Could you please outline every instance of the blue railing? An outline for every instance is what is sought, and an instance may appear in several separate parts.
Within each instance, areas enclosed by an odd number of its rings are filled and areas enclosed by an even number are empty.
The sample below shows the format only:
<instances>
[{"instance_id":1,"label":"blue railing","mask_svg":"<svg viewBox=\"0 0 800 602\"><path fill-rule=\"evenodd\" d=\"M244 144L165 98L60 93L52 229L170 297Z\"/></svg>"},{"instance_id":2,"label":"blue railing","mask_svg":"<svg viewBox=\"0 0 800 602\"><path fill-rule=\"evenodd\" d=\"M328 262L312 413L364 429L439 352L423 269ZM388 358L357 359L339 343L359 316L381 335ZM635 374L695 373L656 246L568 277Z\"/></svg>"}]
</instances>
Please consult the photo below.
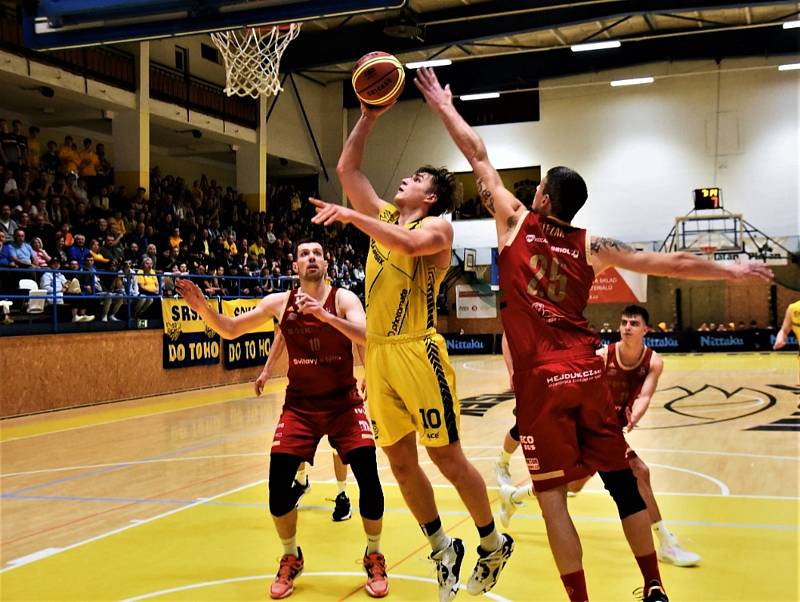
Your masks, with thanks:
<instances>
[{"instance_id":1,"label":"blue railing","mask_svg":"<svg viewBox=\"0 0 800 602\"><path fill-rule=\"evenodd\" d=\"M126 319L117 323L128 328L142 328L161 325L160 311L155 319L142 318L136 315L145 301L152 301L165 297L178 297L174 285L175 279L186 279L198 282L215 279L227 289L228 295L214 295L210 297L222 299L259 298L263 295L242 294L242 290L259 287L264 294L289 290L299 281L296 276L224 276L154 272L149 273L73 270L65 269L53 270L45 268L0 268L0 300L12 301L10 317L15 320L31 322L38 316L45 316L50 313L51 332L64 331L64 326L59 324L59 308L84 305L84 301L94 300L107 303L109 307L115 302L126 305ZM54 286L45 294L37 293L40 289L42 278L47 272L62 274L68 283L77 278L82 291L78 293L56 290ZM157 290L155 294L144 293L132 294L134 287L133 280L141 278L156 278ZM108 292L97 287L97 280L120 279L122 287ZM42 312L30 313L25 305L32 300L44 300L46 306ZM33 294L19 285L22 280L33 280L37 286ZM10 327L6 324L1 327L6 334L24 334L25 328ZM106 329L114 323L103 323ZM141 313L145 315L151 303ZM6 317L0 313L0 320ZM81 280L88 281L84 285Z\"/></svg>"}]
</instances>

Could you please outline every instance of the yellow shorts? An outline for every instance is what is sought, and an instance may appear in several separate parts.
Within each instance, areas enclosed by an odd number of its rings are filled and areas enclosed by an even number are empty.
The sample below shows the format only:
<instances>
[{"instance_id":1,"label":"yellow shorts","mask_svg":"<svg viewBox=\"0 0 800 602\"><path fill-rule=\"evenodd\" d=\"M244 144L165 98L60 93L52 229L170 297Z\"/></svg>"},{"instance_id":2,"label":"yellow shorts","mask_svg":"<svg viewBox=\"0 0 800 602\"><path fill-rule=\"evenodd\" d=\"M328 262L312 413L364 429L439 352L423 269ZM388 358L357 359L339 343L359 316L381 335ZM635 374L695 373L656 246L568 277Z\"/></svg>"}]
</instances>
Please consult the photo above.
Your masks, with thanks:
<instances>
[{"instance_id":1,"label":"yellow shorts","mask_svg":"<svg viewBox=\"0 0 800 602\"><path fill-rule=\"evenodd\" d=\"M365 369L367 388L367 399L376 445L383 447L390 446L411 432L418 431L421 444L430 447L444 446L459 440L460 406L456 393L455 373L449 362L445 341L441 335L432 330L418 336L368 337L366 352Z\"/></svg>"}]
</instances>

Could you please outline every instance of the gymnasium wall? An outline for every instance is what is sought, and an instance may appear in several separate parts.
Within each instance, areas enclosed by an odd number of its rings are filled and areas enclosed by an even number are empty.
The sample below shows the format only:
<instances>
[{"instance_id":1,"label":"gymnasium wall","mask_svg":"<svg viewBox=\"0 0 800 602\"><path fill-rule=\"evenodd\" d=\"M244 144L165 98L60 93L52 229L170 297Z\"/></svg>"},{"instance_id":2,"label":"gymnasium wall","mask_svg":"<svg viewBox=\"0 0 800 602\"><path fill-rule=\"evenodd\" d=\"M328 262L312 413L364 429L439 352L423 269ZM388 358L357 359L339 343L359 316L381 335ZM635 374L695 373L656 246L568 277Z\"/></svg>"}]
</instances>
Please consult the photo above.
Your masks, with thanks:
<instances>
[{"instance_id":1,"label":"gymnasium wall","mask_svg":"<svg viewBox=\"0 0 800 602\"><path fill-rule=\"evenodd\" d=\"M150 164L152 168L159 166L162 175L172 175L182 177L190 186L194 180L199 180L203 173L210 179L215 179L220 186L236 186L236 171L235 164L227 164L217 161L205 160L201 158L182 158L159 153L151 147Z\"/></svg>"},{"instance_id":2,"label":"gymnasium wall","mask_svg":"<svg viewBox=\"0 0 800 602\"><path fill-rule=\"evenodd\" d=\"M262 368L258 367L227 371L221 364L169 370L162 369L162 343L163 331L157 330L80 334L3 337L3 356L18 358L24 368L14 377L5 380L0 398L0 418L23 414L151 395L157 395L212 386L254 381Z\"/></svg>"},{"instance_id":3,"label":"gymnasium wall","mask_svg":"<svg viewBox=\"0 0 800 602\"><path fill-rule=\"evenodd\" d=\"M726 209L743 213L746 220L773 236L796 235L800 230L798 206L799 175L800 79L796 72L778 72L778 59L723 60L722 69L770 65L770 69L721 74L719 84L720 135L716 162L717 80L716 73L661 79L650 85L614 89L607 85L541 91L541 121L478 127L497 169L539 165L545 170L561 163L575 168L585 177L589 188L589 203L576 217L576 225L591 225L591 230L628 241L664 240L677 217L692 210L692 189L710 185L721 186ZM469 168L439 121L420 100L400 103L383 117L374 131L364 167L379 194L391 196L401 178L427 162L461 171ZM541 81L542 87L600 81L646 74L661 75L716 69L716 63L711 62L659 63L611 72ZM358 117L358 111L348 111L350 128ZM477 246L469 240L456 240L456 246ZM446 67L438 73L446 83Z\"/></svg>"}]
</instances>

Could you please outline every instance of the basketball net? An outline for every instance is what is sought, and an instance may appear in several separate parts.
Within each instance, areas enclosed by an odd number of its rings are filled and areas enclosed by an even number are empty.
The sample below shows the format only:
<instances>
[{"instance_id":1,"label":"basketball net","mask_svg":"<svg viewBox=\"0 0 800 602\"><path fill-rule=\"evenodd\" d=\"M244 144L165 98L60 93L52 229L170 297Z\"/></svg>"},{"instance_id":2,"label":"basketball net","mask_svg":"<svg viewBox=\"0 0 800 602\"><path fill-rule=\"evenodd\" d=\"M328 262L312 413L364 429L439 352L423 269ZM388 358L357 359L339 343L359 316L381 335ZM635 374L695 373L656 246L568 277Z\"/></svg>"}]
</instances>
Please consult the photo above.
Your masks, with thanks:
<instances>
[{"instance_id":1,"label":"basketball net","mask_svg":"<svg viewBox=\"0 0 800 602\"><path fill-rule=\"evenodd\" d=\"M300 33L301 23L291 23L287 25L278 25L261 28L248 28L210 33L211 37L222 56L226 72L226 86L224 90L227 95L250 96L257 99L263 95L273 95L282 90L279 75L279 64L283 53L290 42Z\"/></svg>"}]
</instances>

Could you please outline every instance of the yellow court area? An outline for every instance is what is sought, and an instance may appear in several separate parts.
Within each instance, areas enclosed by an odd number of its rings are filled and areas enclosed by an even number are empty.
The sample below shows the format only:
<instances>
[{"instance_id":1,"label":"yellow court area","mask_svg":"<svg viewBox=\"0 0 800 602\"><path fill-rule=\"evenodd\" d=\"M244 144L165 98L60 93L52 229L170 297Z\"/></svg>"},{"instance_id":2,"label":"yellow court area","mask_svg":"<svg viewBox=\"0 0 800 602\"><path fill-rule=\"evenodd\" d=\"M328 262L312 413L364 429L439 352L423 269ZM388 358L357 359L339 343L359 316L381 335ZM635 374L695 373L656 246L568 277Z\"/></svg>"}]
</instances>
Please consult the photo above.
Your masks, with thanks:
<instances>
[{"instance_id":1,"label":"yellow court area","mask_svg":"<svg viewBox=\"0 0 800 602\"><path fill-rule=\"evenodd\" d=\"M0 589L4 600L264 600L282 550L268 514L266 482L270 437L281 408L283 380L276 380L261 399L253 398L250 386L235 386L2 421L2 563ZM653 484L666 522L686 546L703 557L695 569L660 565L671 600L798 600L798 388L794 385L797 358L790 354L665 356L665 371L649 414L628 440L651 468ZM324 441L311 472L312 488L301 504L298 539L305 556L305 572L298 578L292 600L366 599L360 561L366 543L355 510L358 492L354 482L348 486L355 518L342 524L330 520L335 489L330 454ZM641 585L638 569L627 548L612 502L596 478L569 504L582 540L589 591L592 600L635 600L632 590ZM501 356L454 357L462 406L463 448L493 487L493 467L503 435L514 419L506 374ZM386 554L393 600L436 600L436 590L426 542L404 504L384 457L378 454L387 505L381 550ZM509 530L516 540L517 548L496 588L485 597L496 600L562 600L566 599L547 545L543 524L534 501L514 515ZM468 549L461 577L466 580L476 558L477 534L454 491L428 461L424 465L434 483L444 525L450 533L463 538ZM512 463L512 474L525 483L524 463L520 454ZM489 491L497 508L496 487Z\"/></svg>"}]
</instances>

